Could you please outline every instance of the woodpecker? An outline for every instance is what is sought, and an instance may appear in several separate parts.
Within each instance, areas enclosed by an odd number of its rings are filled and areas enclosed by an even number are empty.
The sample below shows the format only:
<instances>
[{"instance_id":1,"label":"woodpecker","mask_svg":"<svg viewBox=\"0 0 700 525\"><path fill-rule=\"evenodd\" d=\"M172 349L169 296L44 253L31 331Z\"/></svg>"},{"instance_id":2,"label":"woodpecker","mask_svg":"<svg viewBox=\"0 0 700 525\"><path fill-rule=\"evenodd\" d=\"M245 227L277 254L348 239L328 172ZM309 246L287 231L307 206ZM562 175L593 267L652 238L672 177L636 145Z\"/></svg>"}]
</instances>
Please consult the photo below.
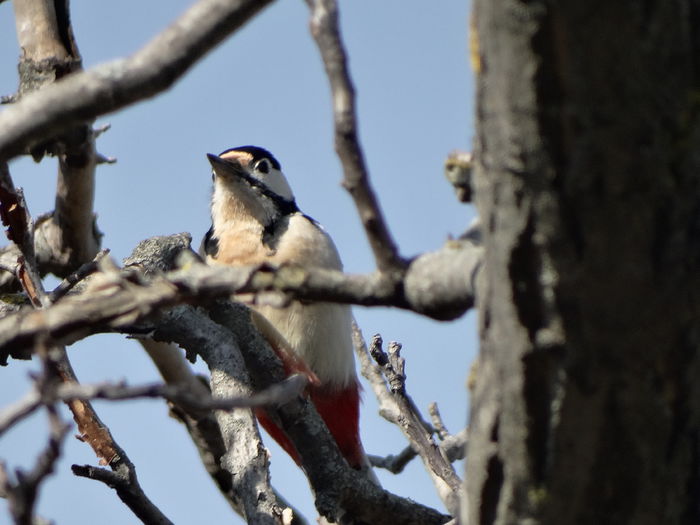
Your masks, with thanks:
<instances>
[{"instance_id":1,"label":"woodpecker","mask_svg":"<svg viewBox=\"0 0 700 525\"><path fill-rule=\"evenodd\" d=\"M225 150L220 155L207 154L213 172L213 193L211 207L212 225L201 244L207 263L237 266L267 263L274 266L292 264L307 268L318 267L341 270L342 266L338 252L331 238L319 224L299 210L292 191L276 158L268 150L255 146L243 146ZM342 454L353 468L368 471L368 461L359 438L359 418L360 388L355 370L351 336L352 313L347 305L293 301L284 307L252 303L249 307L268 321L285 340L299 359L319 380L309 387L309 396L335 439ZM300 464L298 453L281 429L262 410L255 413L259 422L295 461Z\"/></svg>"}]
</instances>

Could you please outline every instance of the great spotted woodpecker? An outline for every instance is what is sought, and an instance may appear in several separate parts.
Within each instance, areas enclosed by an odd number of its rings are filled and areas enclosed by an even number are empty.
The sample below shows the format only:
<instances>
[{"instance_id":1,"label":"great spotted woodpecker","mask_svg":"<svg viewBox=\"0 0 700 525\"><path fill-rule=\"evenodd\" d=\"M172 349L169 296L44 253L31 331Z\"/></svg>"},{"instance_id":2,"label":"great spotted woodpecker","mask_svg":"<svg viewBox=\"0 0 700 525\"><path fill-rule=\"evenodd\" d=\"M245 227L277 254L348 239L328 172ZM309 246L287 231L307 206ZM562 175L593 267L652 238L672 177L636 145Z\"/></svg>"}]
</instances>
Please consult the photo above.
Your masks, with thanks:
<instances>
[{"instance_id":1,"label":"great spotted woodpecker","mask_svg":"<svg viewBox=\"0 0 700 525\"><path fill-rule=\"evenodd\" d=\"M256 146L244 146L226 150L219 155L207 155L213 169L212 225L205 237L202 248L208 263L236 266L266 263L276 266L285 264L341 270L342 266L338 252L331 238L318 223L300 211L279 163L269 151ZM351 336L351 311L347 305L294 301L282 308L252 303L250 307L265 318L286 340L298 357L318 378L318 384L309 388L309 395L349 464L356 469L368 470L368 462L359 437L359 417L360 389L355 370ZM263 410L256 413L260 423L299 465L300 459L293 445Z\"/></svg>"}]
</instances>

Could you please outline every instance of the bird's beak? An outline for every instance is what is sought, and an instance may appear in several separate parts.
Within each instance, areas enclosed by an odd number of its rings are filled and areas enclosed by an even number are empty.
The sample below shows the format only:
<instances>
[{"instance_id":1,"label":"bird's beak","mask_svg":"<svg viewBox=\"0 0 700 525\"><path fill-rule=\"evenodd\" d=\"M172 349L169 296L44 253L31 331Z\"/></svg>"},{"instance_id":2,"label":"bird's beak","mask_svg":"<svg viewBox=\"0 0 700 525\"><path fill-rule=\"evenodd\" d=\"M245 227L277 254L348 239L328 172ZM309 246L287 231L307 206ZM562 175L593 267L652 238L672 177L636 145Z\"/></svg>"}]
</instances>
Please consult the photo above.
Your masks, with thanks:
<instances>
[{"instance_id":1,"label":"bird's beak","mask_svg":"<svg viewBox=\"0 0 700 525\"><path fill-rule=\"evenodd\" d=\"M209 153L207 153L207 157L209 160L212 166L214 166L219 163L223 162L221 158L219 156Z\"/></svg>"},{"instance_id":2,"label":"bird's beak","mask_svg":"<svg viewBox=\"0 0 700 525\"><path fill-rule=\"evenodd\" d=\"M217 155L208 153L207 157L212 167L216 174L221 176L230 175L240 175L245 172L237 161L230 159L223 159Z\"/></svg>"}]
</instances>

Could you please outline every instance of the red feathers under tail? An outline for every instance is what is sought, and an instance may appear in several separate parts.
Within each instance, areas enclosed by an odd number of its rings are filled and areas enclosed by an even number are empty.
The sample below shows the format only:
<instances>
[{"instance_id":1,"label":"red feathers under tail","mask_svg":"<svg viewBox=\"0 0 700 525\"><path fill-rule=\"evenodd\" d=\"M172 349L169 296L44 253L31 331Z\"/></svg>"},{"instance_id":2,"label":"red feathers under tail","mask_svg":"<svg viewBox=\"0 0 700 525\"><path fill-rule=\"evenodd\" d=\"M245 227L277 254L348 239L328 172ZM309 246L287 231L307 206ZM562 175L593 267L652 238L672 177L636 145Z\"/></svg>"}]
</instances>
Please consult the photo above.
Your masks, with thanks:
<instances>
[{"instance_id":1,"label":"red feathers under tail","mask_svg":"<svg viewBox=\"0 0 700 525\"><path fill-rule=\"evenodd\" d=\"M336 441L341 452L351 467L358 469L362 466L364 454L359 435L359 387L356 383L344 389L337 391L322 387L313 387L309 389L311 399ZM295 448L281 429L269 418L264 410L258 408L256 415L261 425L294 460L298 465L302 464Z\"/></svg>"}]
</instances>

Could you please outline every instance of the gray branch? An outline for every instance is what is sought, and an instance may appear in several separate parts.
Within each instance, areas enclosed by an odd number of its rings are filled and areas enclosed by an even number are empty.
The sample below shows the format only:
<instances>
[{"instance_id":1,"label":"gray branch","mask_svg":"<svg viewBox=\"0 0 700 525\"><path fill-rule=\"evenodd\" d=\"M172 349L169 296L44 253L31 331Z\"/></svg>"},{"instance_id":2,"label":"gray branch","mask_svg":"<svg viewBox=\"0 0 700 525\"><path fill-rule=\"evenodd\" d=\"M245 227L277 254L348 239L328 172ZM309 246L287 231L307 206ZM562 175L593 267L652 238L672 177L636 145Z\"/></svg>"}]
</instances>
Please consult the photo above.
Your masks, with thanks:
<instances>
[{"instance_id":1,"label":"gray branch","mask_svg":"<svg viewBox=\"0 0 700 525\"><path fill-rule=\"evenodd\" d=\"M361 366L363 375L369 380L380 404L380 413L387 419L398 426L407 438L411 447L421 458L446 508L454 514L458 511L461 481L455 472L445 452L436 444L431 435L433 430L423 419L419 411L406 391L405 385L404 360L399 356L400 345L390 342L388 354L383 351L381 337L375 335L369 350L356 326L354 332L354 344ZM399 461L404 463L411 459L406 452Z\"/></svg>"},{"instance_id":2,"label":"gray branch","mask_svg":"<svg viewBox=\"0 0 700 525\"><path fill-rule=\"evenodd\" d=\"M172 408L173 414L185 425L205 467L217 486L237 513L244 516L246 511L243 499L256 498L256 494L241 493L241 480L252 478L249 473L246 478L241 474L231 473L230 455L228 449L235 436L222 434L225 427L221 427L212 413L192 410L182 405L176 404ZM128 268L133 268L143 272L146 276L153 277L176 267L177 261L190 246L191 238L187 233L168 237L149 239L140 243L123 263ZM197 378L188 374L182 374L182 369L190 371L178 350L167 344L151 342L160 346L158 352L159 370L165 359L169 371L166 375L189 389L193 382L197 383ZM291 510L291 525L305 525L307 520L280 495L275 492L274 508L269 510L281 510L286 520ZM177 339L186 351L193 359L200 348L195 340L188 344L187 340ZM246 440L246 450L251 448L248 431L237 435L238 439ZM245 329L252 332L249 321L241 323L238 333ZM159 334L168 341L183 335ZM177 363L176 369L181 371L173 376L173 363ZM246 468L245 461L238 461L239 467ZM259 443L259 436L255 433L253 443ZM258 479L266 479L263 474L257 474ZM205 318L204 325L209 326L209 320ZM152 347L148 354L153 356ZM227 339L218 344L226 344ZM257 466L266 464L258 462Z\"/></svg>"},{"instance_id":3,"label":"gray branch","mask_svg":"<svg viewBox=\"0 0 700 525\"><path fill-rule=\"evenodd\" d=\"M7 356L23 357L24 349L31 348L39 334L46 333L55 340L68 344L96 332L119 328L158 313L162 309L186 302L202 303L217 297L227 297L235 293L253 293L273 292L304 300L346 302L370 306L383 305L404 307L439 318L451 318L474 304L474 277L480 265L482 249L468 241L452 241L440 251L419 257L411 265L404 284L404 294L398 294L391 288L386 288L380 275L347 275L337 271L286 266L275 269L268 267L249 267L245 268L211 267L192 261L186 268L157 276L148 281L140 280L135 269L122 274L112 271L104 271L93 276L91 283L84 292L67 296L42 311L21 310L0 320L0 363L6 363ZM153 238L150 243L168 243L170 238Z\"/></svg>"},{"instance_id":4,"label":"gray branch","mask_svg":"<svg viewBox=\"0 0 700 525\"><path fill-rule=\"evenodd\" d=\"M71 465L72 472L77 476L84 477L104 483L116 491L117 495L144 524L153 525L172 525L171 521L145 496L138 483L133 465L121 462L110 470L89 465Z\"/></svg>"},{"instance_id":5,"label":"gray branch","mask_svg":"<svg viewBox=\"0 0 700 525\"><path fill-rule=\"evenodd\" d=\"M237 386L233 378L245 371L233 356L219 353L240 347L256 390L284 379L285 373L277 357L252 326L246 308L221 300L212 306L211 296L227 296L232 292L230 276L209 274L212 268L191 264L187 271L174 272L181 277L174 281L156 273L147 278L133 266L125 272L108 271L96 274L80 292L63 298L43 312L22 312L13 322L25 327L38 323L54 337L79 337L99 330L110 331L118 330L136 334L147 334L157 340L174 341L193 352L199 352L212 368L212 394L229 397ZM273 412L296 445L317 498L317 507L320 513L329 517L352 516L370 523L445 523L449 518L436 511L383 491L347 466L321 419L308 401L299 398L287 403ZM174 256L188 240L188 236L176 236L143 243L157 253L157 246L165 246L164 260ZM239 433L242 421L218 417L223 439L230 455L234 429ZM241 477L233 483L242 483L255 494L260 494L259 487L265 486L264 469L253 469L254 479ZM253 456L246 461L266 461L264 450L251 439L252 446L239 451ZM207 312L187 305L175 307L159 316L159 313L181 301L206 301L211 308ZM229 456L223 459L227 468L236 468L236 458ZM270 513L280 512L281 506L268 508ZM266 493L267 501L274 501L272 493Z\"/></svg>"},{"instance_id":6,"label":"gray branch","mask_svg":"<svg viewBox=\"0 0 700 525\"><path fill-rule=\"evenodd\" d=\"M407 264L399 254L382 213L375 193L371 186L363 152L359 142L355 102L355 92L349 71L346 53L340 33L336 0L307 0L311 13L310 28L320 52L330 84L331 90L335 131L335 147L344 171L344 179L343 184L353 198L375 257L379 271L391 275L395 273L400 275Z\"/></svg>"},{"instance_id":7,"label":"gray branch","mask_svg":"<svg viewBox=\"0 0 700 525\"><path fill-rule=\"evenodd\" d=\"M300 453L305 471L316 494L316 505L320 514L334 518L352 516L377 525L393 523L445 523L448 517L428 508L383 491L347 465L322 420L311 403L301 398L295 398L270 413L279 421ZM231 348L234 341L238 344L253 384L257 388L264 388L284 379L285 372L278 358L252 325L246 307L219 300L208 312L189 306L180 306L151 324L125 326L122 330L147 331L156 340L172 341L201 354L212 370L212 392L233 388L233 368L229 374L222 373L220 367L230 367L238 361L220 353L222 348ZM228 452L223 462L229 468L242 465L231 454L244 452L252 455L254 460L263 461L267 457L255 441L238 451L230 447L233 442L239 443L241 424L237 422L218 420ZM263 479L250 479L248 487L256 487ZM255 468L256 474L260 475L263 471ZM281 505L275 510L283 510ZM249 462L246 469L251 470Z\"/></svg>"},{"instance_id":8,"label":"gray branch","mask_svg":"<svg viewBox=\"0 0 700 525\"><path fill-rule=\"evenodd\" d=\"M89 401L75 399L67 402L81 435L81 439L88 443L102 463L111 467L115 474L121 476L123 483L116 489L119 495L135 514L147 523L170 523L162 513L148 498L139 485L134 466L94 410ZM21 193L15 190L4 162L0 160L0 212L3 222L8 225L8 238L16 242L22 252L21 256L18 260L18 278L36 310L25 309L24 311L42 316L52 305L35 268L33 249L34 245L32 223ZM43 373L37 381L39 392L55 381L73 385L78 381L63 345L48 345L45 336L41 334L33 346L41 355L43 366ZM50 413L54 409L49 407Z\"/></svg>"},{"instance_id":9,"label":"gray branch","mask_svg":"<svg viewBox=\"0 0 700 525\"><path fill-rule=\"evenodd\" d=\"M155 340L173 342L201 356L207 364L211 373L211 389L213 397L249 397L253 390L241 353L238 340L233 333L210 319L204 311L182 306L167 312L153 328L152 335ZM215 415L221 434L226 452L221 460L223 467L231 474L234 489L242 501L243 513L248 523L276 524L283 509L270 485L268 456L261 440L253 414L248 409L231 412L217 411Z\"/></svg>"},{"instance_id":10,"label":"gray branch","mask_svg":"<svg viewBox=\"0 0 700 525\"><path fill-rule=\"evenodd\" d=\"M123 383L117 384L110 383L92 384L65 383L56 385L52 392L43 391L35 387L21 399L0 412L0 436L15 424L23 419L40 407L47 404L77 400L106 400L117 401L148 398L161 398L185 408L198 411L223 410L227 411L236 408L251 408L279 404L301 393L307 383L306 376L297 374L289 377L282 382L256 394L248 396L237 396L229 398L215 398L210 395L203 397L195 395L189 390L175 385L158 383L142 385L130 386Z\"/></svg>"},{"instance_id":11,"label":"gray branch","mask_svg":"<svg viewBox=\"0 0 700 525\"><path fill-rule=\"evenodd\" d=\"M288 434L299 452L306 472L316 495L316 504L320 514L332 517L355 517L369 523L445 523L449 518L435 511L386 492L368 481L359 473L349 467L338 451L337 446L312 404L304 399L296 398L271 412ZM237 361L227 357L218 365L220 348L230 346L233 333L255 389L263 389L284 379L286 374L277 356L252 325L247 308L224 299L213 303L209 302L207 311L189 306L181 306L161 318L121 329L149 333L155 340L174 341L192 352L199 352L211 367L230 366ZM161 268L167 268L187 245L188 237L183 235L144 241L127 262L131 268L154 266L147 260L162 260ZM222 435L226 444L231 442L233 425L221 424ZM211 380L220 380L222 389L230 383L221 373ZM153 281L163 277L150 270L149 275ZM211 383L213 392L217 385ZM195 268L190 262L190 270Z\"/></svg>"},{"instance_id":12,"label":"gray branch","mask_svg":"<svg viewBox=\"0 0 700 525\"><path fill-rule=\"evenodd\" d=\"M243 25L272 0L200 0L170 26L139 51L127 59L118 59L86 71L74 74L38 92L29 93L18 102L7 108L0 116L0 159L8 159L21 153L29 147L79 123L116 110L165 90L177 80L198 60L230 34Z\"/></svg>"},{"instance_id":13,"label":"gray branch","mask_svg":"<svg viewBox=\"0 0 700 525\"><path fill-rule=\"evenodd\" d=\"M419 456L411 446L407 446L402 451L395 455L391 454L386 456L368 455L373 467L385 469L393 474L400 474L404 469L414 458ZM451 435L438 443L439 447L450 462L466 458L467 430L464 429L457 434Z\"/></svg>"},{"instance_id":14,"label":"gray branch","mask_svg":"<svg viewBox=\"0 0 700 525\"><path fill-rule=\"evenodd\" d=\"M49 271L59 275L64 275L77 266L90 260L98 250L101 236L94 225L93 204L94 196L96 156L94 138L90 121L83 121L55 136L28 149L37 162L46 152L59 158L58 180L54 213L43 216L38 222L35 249L42 273ZM30 92L38 91L82 68L82 63L72 31L67 0L56 1L46 0L26 0L14 4L15 17L19 47L22 51L19 63L20 83L16 100L20 100Z\"/></svg>"},{"instance_id":15,"label":"gray branch","mask_svg":"<svg viewBox=\"0 0 700 525\"><path fill-rule=\"evenodd\" d=\"M305 472L316 495L316 506L320 514L332 519L357 520L378 525L386 524L445 523L449 518L436 511L385 491L348 466L340 453L334 440L312 404L307 399L295 398L272 412L299 452ZM284 378L285 373L280 361L254 328L247 317L242 306L222 301L208 312L215 321L235 333L241 345L241 350L252 379L257 388L263 388Z\"/></svg>"}]
</instances>

